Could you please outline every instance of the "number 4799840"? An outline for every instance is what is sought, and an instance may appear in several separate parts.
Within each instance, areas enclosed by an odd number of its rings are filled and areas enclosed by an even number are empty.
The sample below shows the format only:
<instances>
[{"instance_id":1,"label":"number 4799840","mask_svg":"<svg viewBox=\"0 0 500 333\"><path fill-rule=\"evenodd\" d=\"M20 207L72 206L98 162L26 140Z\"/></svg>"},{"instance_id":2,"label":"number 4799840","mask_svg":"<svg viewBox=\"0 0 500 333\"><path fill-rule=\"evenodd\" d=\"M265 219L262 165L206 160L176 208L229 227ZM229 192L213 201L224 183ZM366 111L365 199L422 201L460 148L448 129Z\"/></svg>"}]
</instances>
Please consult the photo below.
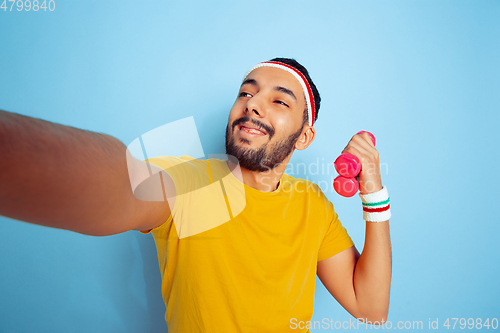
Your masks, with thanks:
<instances>
[{"instance_id":1,"label":"number 4799840","mask_svg":"<svg viewBox=\"0 0 500 333\"><path fill-rule=\"evenodd\" d=\"M14 5L18 11L37 11L41 10L46 11L46 10L53 11L55 10L55 0L48 0L50 1L44 0L43 1L33 0L34 1L28 0L23 1L21 0L4 0L1 5L0 8L5 11L10 10L8 11L13 11Z\"/></svg>"}]
</instances>

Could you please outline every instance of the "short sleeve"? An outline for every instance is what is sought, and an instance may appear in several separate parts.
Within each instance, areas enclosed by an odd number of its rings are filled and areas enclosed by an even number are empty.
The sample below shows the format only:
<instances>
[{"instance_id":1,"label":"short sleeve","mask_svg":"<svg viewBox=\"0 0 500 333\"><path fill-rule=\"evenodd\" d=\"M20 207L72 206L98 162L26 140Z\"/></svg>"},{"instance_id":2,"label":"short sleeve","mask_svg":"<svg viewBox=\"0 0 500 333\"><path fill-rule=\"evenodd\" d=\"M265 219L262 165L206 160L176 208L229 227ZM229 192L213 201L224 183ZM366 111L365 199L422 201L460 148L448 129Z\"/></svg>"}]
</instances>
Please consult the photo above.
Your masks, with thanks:
<instances>
[{"instance_id":1,"label":"short sleeve","mask_svg":"<svg viewBox=\"0 0 500 333\"><path fill-rule=\"evenodd\" d=\"M167 198L167 200L171 206L171 213L168 219L161 225L151 230L141 231L141 233L146 234L160 229L167 228L171 223L181 203L186 196L181 195L191 192L195 185L199 187L205 186L209 184L208 176L204 175L206 167L205 163L188 156L175 157L169 156L159 156L145 160L145 162L158 168L167 173L172 180L176 190L175 204L171 205L171 198Z\"/></svg>"},{"instance_id":2,"label":"short sleeve","mask_svg":"<svg viewBox=\"0 0 500 333\"><path fill-rule=\"evenodd\" d=\"M327 231L323 239L318 252L318 257L317 261L327 259L345 250L354 245L351 239L346 230L343 226L339 220L338 215L333 208L333 204L329 203L332 207L328 207L332 210L331 218L328 227Z\"/></svg>"}]
</instances>

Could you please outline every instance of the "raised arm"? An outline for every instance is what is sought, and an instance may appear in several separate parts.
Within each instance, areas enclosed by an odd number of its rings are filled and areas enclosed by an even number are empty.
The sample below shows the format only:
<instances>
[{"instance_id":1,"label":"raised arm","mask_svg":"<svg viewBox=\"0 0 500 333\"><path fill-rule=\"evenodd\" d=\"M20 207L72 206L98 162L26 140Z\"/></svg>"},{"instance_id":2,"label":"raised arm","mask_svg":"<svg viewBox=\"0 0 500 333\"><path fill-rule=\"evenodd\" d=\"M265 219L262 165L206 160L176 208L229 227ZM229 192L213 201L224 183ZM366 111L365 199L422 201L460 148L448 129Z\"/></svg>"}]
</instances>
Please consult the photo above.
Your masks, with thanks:
<instances>
[{"instance_id":1,"label":"raised arm","mask_svg":"<svg viewBox=\"0 0 500 333\"><path fill-rule=\"evenodd\" d=\"M379 222L366 222L366 229L364 249L360 255L354 246L330 258L318 262L318 276L327 289L348 312L358 319L367 322L380 325L387 321L390 292L392 265L392 257L389 227L389 220ZM360 192L364 194L373 193L382 189L378 153L366 132L353 137L344 151L356 155L362 163L362 170L360 174Z\"/></svg>"},{"instance_id":2,"label":"raised arm","mask_svg":"<svg viewBox=\"0 0 500 333\"><path fill-rule=\"evenodd\" d=\"M131 230L147 230L155 227L167 220L170 210L166 201L145 201L137 199L132 192L127 163L127 148L122 142L111 136L79 129L0 110L0 215L23 221L51 227L70 230L84 234L100 236L114 234ZM143 162L128 155L130 174L133 178L135 170L144 170ZM164 188L175 191L172 180L162 172Z\"/></svg>"}]
</instances>

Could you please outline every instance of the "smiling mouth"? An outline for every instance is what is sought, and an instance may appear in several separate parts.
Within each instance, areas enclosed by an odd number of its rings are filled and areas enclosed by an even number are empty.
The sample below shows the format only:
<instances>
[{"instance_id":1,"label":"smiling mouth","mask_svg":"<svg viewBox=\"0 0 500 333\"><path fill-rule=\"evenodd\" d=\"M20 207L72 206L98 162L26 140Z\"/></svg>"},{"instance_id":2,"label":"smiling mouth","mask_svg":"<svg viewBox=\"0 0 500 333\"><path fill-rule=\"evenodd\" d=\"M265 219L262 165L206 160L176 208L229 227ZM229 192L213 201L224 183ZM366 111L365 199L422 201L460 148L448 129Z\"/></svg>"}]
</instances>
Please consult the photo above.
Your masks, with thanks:
<instances>
[{"instance_id":1,"label":"smiling mouth","mask_svg":"<svg viewBox=\"0 0 500 333\"><path fill-rule=\"evenodd\" d=\"M266 135L266 133L260 130L254 128L250 128L242 125L239 125L239 130L243 131L250 134L257 135Z\"/></svg>"}]
</instances>

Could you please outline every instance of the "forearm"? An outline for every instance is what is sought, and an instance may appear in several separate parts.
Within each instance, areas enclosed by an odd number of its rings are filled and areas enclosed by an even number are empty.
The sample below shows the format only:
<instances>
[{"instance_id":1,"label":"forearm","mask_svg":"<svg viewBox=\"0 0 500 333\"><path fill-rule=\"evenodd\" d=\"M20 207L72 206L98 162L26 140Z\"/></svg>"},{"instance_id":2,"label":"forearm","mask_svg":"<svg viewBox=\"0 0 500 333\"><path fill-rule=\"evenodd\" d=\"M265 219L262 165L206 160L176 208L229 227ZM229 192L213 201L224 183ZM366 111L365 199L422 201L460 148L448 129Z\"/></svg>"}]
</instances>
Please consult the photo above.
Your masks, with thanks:
<instances>
[{"instance_id":1,"label":"forearm","mask_svg":"<svg viewBox=\"0 0 500 333\"><path fill-rule=\"evenodd\" d=\"M358 308L361 318L365 318L369 321L377 321L386 320L388 311L390 291L392 264L392 255L389 228L389 221L384 222L366 222L366 231L364 249L355 266L353 281Z\"/></svg>"},{"instance_id":2,"label":"forearm","mask_svg":"<svg viewBox=\"0 0 500 333\"><path fill-rule=\"evenodd\" d=\"M104 223L115 224L127 214L126 207L133 207L129 203L133 198L128 179L125 145L115 138L107 135L82 130L8 112L0 111L0 215L24 221L57 228L67 229L83 233L92 233L99 229L98 225ZM103 235L107 230L101 228Z\"/></svg>"}]
</instances>

